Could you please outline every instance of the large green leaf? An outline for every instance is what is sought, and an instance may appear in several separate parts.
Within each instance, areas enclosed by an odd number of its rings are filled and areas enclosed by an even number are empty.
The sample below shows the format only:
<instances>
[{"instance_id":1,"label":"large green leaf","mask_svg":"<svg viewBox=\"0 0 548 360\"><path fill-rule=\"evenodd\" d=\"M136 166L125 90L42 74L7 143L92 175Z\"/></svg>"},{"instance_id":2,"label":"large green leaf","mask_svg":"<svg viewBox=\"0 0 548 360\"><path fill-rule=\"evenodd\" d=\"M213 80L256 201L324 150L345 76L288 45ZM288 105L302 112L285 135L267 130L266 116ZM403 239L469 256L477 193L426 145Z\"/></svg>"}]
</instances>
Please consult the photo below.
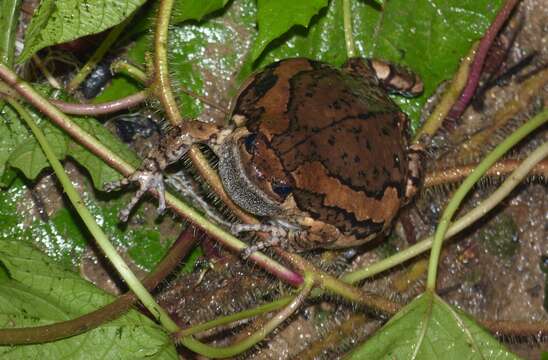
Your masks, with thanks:
<instances>
[{"instance_id":1,"label":"large green leaf","mask_svg":"<svg viewBox=\"0 0 548 360\"><path fill-rule=\"evenodd\" d=\"M434 360L441 359L469 359L519 359L509 352L485 330L478 325L468 315L446 303L434 293L426 292L410 303L396 315L380 330L371 338L361 345L346 358L351 359L430 359Z\"/></svg>"},{"instance_id":2,"label":"large green leaf","mask_svg":"<svg viewBox=\"0 0 548 360\"><path fill-rule=\"evenodd\" d=\"M171 77L176 95L182 112L186 116L192 118L199 116L204 107L198 100L179 91L180 86L211 99L211 90L227 89L225 91L215 95L219 98L213 99L221 104L226 103L234 91L233 78L249 48L250 42L250 34L254 34L256 9L253 1L246 0L232 2L223 13L198 23L191 22L170 27L168 47ZM152 48L152 36L148 34L142 34L136 40L126 56L131 62L143 65L146 52L150 52ZM122 78L116 78L99 97L100 101L109 101L118 98L122 87L126 81Z\"/></svg>"},{"instance_id":3,"label":"large green leaf","mask_svg":"<svg viewBox=\"0 0 548 360\"><path fill-rule=\"evenodd\" d=\"M258 0L258 10L257 19L259 30L258 35L251 50L251 56L252 60L256 60L270 42L284 34L290 29L297 25L307 27L312 17L328 4L328 0L304 0L300 1L290 0L279 0L275 1L267 0Z\"/></svg>"},{"instance_id":4,"label":"large green leaf","mask_svg":"<svg viewBox=\"0 0 548 360\"><path fill-rule=\"evenodd\" d=\"M259 10L253 0L236 0L228 6L227 10L198 24L184 24L172 27L170 34L170 57L174 79L182 84L190 84L194 92L203 93L199 83L189 81L189 77L198 78L205 72L213 76L219 87L228 82L236 86L258 68L283 58L302 56L340 65L347 59L344 34L342 1L330 1L327 7L317 11L322 1L317 0L315 9L311 7L302 15L294 9L300 6L304 8L308 3L283 1L259 2ZM413 99L395 98L412 120L413 127L417 128L421 109L427 99L441 82L452 77L460 60L469 50L473 42L482 36L503 2L502 0L391 0L380 7L377 3L369 1L351 1L354 43L360 56L381 58L410 67L422 77L425 84L424 95ZM237 67L242 54L246 54L246 60L241 68L236 83L231 77L238 69L232 68L230 73L225 70L226 58ZM274 9L282 3L288 5L277 11L274 22L270 25L262 24L262 16L266 20L266 9ZM152 49L150 43L141 38L136 46L141 54ZM196 108L189 105L190 99L181 107L191 116L195 116ZM181 62L187 62L191 73L179 71ZM308 19L315 13L307 29L302 26L291 26L298 23L308 23ZM226 94L228 100L234 92L234 88ZM260 13L262 5L265 13ZM255 26L259 21L258 32Z\"/></svg>"},{"instance_id":5,"label":"large green leaf","mask_svg":"<svg viewBox=\"0 0 548 360\"><path fill-rule=\"evenodd\" d=\"M416 99L404 99L398 96L397 100L413 121L413 126L416 127L422 107L427 99L434 91L440 83L452 77L460 60L469 50L474 41L481 38L503 2L502 0L392 0L385 3L382 9L368 1L351 1L354 41L360 56L381 58L408 66L422 77L425 85L424 95ZM302 29L292 29L277 46L270 49L257 65L263 66L276 60L290 57L301 56L321 60L340 66L346 59L342 6L341 1L331 1L327 11L322 11L306 32ZM250 56L241 77L247 76L253 69L254 57Z\"/></svg>"},{"instance_id":6,"label":"large green leaf","mask_svg":"<svg viewBox=\"0 0 548 360\"><path fill-rule=\"evenodd\" d=\"M8 281L4 276L0 284L0 327L4 328L41 325L70 319L89 312L112 301L113 297L96 288L75 274L54 263L48 258L19 240L1 239L0 244L0 262L10 276ZM0 356L4 359L27 359L34 358L57 359L133 359L141 358L154 359L178 359L178 355L167 334L152 321L132 309L125 315L84 334L51 343L12 347L0 347Z\"/></svg>"},{"instance_id":7,"label":"large green leaf","mask_svg":"<svg viewBox=\"0 0 548 360\"><path fill-rule=\"evenodd\" d=\"M25 61L37 51L45 47L73 40L87 35L99 33L120 23L130 16L130 15L147 0L42 0L34 14L25 36L25 48L17 61Z\"/></svg>"}]
</instances>

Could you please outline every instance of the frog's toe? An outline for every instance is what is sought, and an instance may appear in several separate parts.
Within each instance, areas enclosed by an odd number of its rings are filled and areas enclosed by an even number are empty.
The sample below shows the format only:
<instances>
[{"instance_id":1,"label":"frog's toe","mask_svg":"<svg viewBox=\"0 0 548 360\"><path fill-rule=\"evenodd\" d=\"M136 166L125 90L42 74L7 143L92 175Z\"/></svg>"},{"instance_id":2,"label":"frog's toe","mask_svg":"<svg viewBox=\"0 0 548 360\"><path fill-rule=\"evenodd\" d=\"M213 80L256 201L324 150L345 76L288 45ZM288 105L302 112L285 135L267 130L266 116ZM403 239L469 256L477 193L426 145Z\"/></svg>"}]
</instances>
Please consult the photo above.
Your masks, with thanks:
<instances>
[{"instance_id":1,"label":"frog's toe","mask_svg":"<svg viewBox=\"0 0 548 360\"><path fill-rule=\"evenodd\" d=\"M124 178L122 179L117 181L107 182L103 184L103 187L104 191L108 192L112 192L113 191L118 190L129 184L129 182L128 178Z\"/></svg>"},{"instance_id":2,"label":"frog's toe","mask_svg":"<svg viewBox=\"0 0 548 360\"><path fill-rule=\"evenodd\" d=\"M130 183L135 182L139 183L139 188L129 202L119 213L119 218L121 222L127 222L132 210L144 195L146 192L151 191L157 193L159 199L158 214L162 214L166 210L165 193L165 188L163 176L160 172L139 170L127 178L115 183L109 183L109 189L117 189ZM110 191L106 189L106 183L105 186L105 190Z\"/></svg>"},{"instance_id":3,"label":"frog's toe","mask_svg":"<svg viewBox=\"0 0 548 360\"><path fill-rule=\"evenodd\" d=\"M246 248L241 251L241 255L243 259L246 259L255 252L260 251L273 246L277 246L281 244L285 238L283 238L275 236L271 236L271 237L264 241L262 241L258 242L253 245Z\"/></svg>"}]
</instances>

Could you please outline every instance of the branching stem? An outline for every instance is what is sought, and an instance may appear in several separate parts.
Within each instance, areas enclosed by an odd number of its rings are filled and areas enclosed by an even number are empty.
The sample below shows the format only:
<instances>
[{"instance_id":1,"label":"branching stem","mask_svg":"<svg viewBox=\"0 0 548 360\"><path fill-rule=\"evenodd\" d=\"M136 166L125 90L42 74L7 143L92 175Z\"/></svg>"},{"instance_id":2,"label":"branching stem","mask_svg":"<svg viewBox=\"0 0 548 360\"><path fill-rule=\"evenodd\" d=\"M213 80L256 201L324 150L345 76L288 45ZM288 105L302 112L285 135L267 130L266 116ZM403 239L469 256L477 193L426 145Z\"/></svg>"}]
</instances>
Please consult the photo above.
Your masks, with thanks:
<instances>
[{"instance_id":1,"label":"branching stem","mask_svg":"<svg viewBox=\"0 0 548 360\"><path fill-rule=\"evenodd\" d=\"M11 106L15 108L18 113L24 120L31 129L52 167L56 175L72 205L101 249L131 290L156 319L162 324L167 331L172 332L177 332L179 328L166 312L161 308L118 253L103 231L96 222L94 217L88 210L79 194L65 172L63 167L56 157L45 136L27 111L14 100L7 99Z\"/></svg>"},{"instance_id":2,"label":"branching stem","mask_svg":"<svg viewBox=\"0 0 548 360\"><path fill-rule=\"evenodd\" d=\"M430 291L435 291L438 262L444 237L450 224L451 219L459 207L465 197L473 186L493 164L511 148L527 135L540 126L548 121L548 110L544 110L524 124L509 136L492 151L488 154L469 176L464 181L454 194L445 209L438 224L434 238L430 258L427 281L427 289Z\"/></svg>"}]
</instances>

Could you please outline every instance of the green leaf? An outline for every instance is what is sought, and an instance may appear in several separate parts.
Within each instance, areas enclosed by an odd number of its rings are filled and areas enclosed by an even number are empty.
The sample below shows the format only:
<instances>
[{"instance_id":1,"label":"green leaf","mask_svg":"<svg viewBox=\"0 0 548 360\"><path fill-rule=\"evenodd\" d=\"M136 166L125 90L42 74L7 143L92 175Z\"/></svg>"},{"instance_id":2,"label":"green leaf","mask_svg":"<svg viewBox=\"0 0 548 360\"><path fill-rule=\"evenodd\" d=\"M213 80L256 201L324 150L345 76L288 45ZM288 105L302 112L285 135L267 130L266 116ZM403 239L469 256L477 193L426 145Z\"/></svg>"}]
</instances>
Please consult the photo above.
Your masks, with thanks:
<instances>
[{"instance_id":1,"label":"green leaf","mask_svg":"<svg viewBox=\"0 0 548 360\"><path fill-rule=\"evenodd\" d=\"M413 127L417 128L421 109L429 96L433 93L440 83L451 78L459 64L460 60L469 50L473 42L481 38L503 2L499 0L393 0L385 3L383 9L367 1L351 1L354 41L360 56L380 58L408 66L422 77L425 87L424 93L421 97L410 99L394 97L413 121ZM239 78L243 79L253 71L255 65L262 67L277 60L290 57L302 56L327 62L336 65L341 65L346 59L346 54L341 1L331 1L326 12L321 11L319 17L312 22L307 31L294 28L288 33L287 40L268 50L258 64L254 64L254 54L250 55Z\"/></svg>"},{"instance_id":2,"label":"green leaf","mask_svg":"<svg viewBox=\"0 0 548 360\"><path fill-rule=\"evenodd\" d=\"M120 23L130 16L133 12L147 0L42 0L34 14L25 36L25 47L18 60L20 62L25 61L36 52L45 47L70 41L88 35L99 33Z\"/></svg>"},{"instance_id":3,"label":"green leaf","mask_svg":"<svg viewBox=\"0 0 548 360\"><path fill-rule=\"evenodd\" d=\"M193 92L204 96L221 104L228 103L228 97L234 92L232 79L237 71L243 58L249 49L249 33L254 31L256 9L253 1L247 0L232 3L221 16L209 18L198 24L191 22L171 27L169 35L168 56L171 78L181 111L185 116L193 118L199 116L204 107L200 101L183 93L177 87L183 87ZM146 33L137 38L127 55L129 60L144 67L144 61L145 53L152 50L152 37ZM117 98L116 91L110 88L119 88L123 79L114 79L101 95L104 102ZM242 36L235 36L236 32Z\"/></svg>"},{"instance_id":4,"label":"green leaf","mask_svg":"<svg viewBox=\"0 0 548 360\"><path fill-rule=\"evenodd\" d=\"M76 142L71 139L68 149L68 155L74 159L80 164L86 168L90 174L95 188L102 189L105 183L120 179L121 175L115 170L106 164L104 161ZM141 160L131 150L106 128L95 120L88 118L72 118L83 130L97 138L100 142L106 146L114 153L118 155L137 168Z\"/></svg>"},{"instance_id":5,"label":"green leaf","mask_svg":"<svg viewBox=\"0 0 548 360\"><path fill-rule=\"evenodd\" d=\"M21 0L4 0L0 2L0 26L3 30L0 34L0 62L8 66L12 66L15 44L15 34L17 29L19 14L20 14Z\"/></svg>"},{"instance_id":6,"label":"green leaf","mask_svg":"<svg viewBox=\"0 0 548 360\"><path fill-rule=\"evenodd\" d=\"M224 7L229 0L203 0L197 1L179 0L175 2L174 7L172 13L172 23L176 24L188 20L196 20L200 21L207 15L211 13Z\"/></svg>"},{"instance_id":7,"label":"green leaf","mask_svg":"<svg viewBox=\"0 0 548 360\"><path fill-rule=\"evenodd\" d=\"M3 105L0 111L0 175L2 178L9 167L8 161L12 155L13 151L28 138L29 134L26 128L17 117L14 111L8 105ZM0 183L0 186L5 186L5 183Z\"/></svg>"},{"instance_id":8,"label":"green leaf","mask_svg":"<svg viewBox=\"0 0 548 360\"><path fill-rule=\"evenodd\" d=\"M5 170L6 162L11 166L22 171L27 178L34 179L45 168L50 167L39 145L34 138L26 129L14 112L5 107L5 111L0 114L0 119L4 120L0 125L0 130L6 130L0 132L0 176ZM60 129L44 118L32 108L26 109L36 118L45 134L57 157L62 160L67 156L71 157L87 169L91 176L95 187L99 190L103 188L104 183L120 179L121 175L98 157L74 141ZM73 117L72 119L82 128L112 150L134 166L138 166L140 161L130 149L101 124L94 119Z\"/></svg>"},{"instance_id":9,"label":"green leaf","mask_svg":"<svg viewBox=\"0 0 548 360\"><path fill-rule=\"evenodd\" d=\"M257 39L255 41L251 51L251 57L253 61L258 58L269 43L281 36L296 25L307 27L312 17L328 4L328 0L305 0L307 1L283 0L272 1L270 0L258 0L258 12L257 16L259 31Z\"/></svg>"},{"instance_id":10,"label":"green leaf","mask_svg":"<svg viewBox=\"0 0 548 360\"><path fill-rule=\"evenodd\" d=\"M371 338L346 357L349 359L456 359L519 359L514 355L507 351L501 344L463 312L449 305L433 293L428 292L419 296L399 312Z\"/></svg>"},{"instance_id":11,"label":"green leaf","mask_svg":"<svg viewBox=\"0 0 548 360\"><path fill-rule=\"evenodd\" d=\"M35 179L38 175L48 164L46 157L38 143L28 134L30 138L26 141L22 142L19 146L14 149L9 158L9 164L14 167L22 171L25 176L30 179ZM49 123L42 121L42 130L53 149L56 155L59 159L63 159L67 153L67 145L69 140L63 131ZM35 112L33 117L38 118Z\"/></svg>"},{"instance_id":12,"label":"green leaf","mask_svg":"<svg viewBox=\"0 0 548 360\"><path fill-rule=\"evenodd\" d=\"M42 325L70 319L92 311L112 301L113 297L96 288L76 274L66 270L23 242L3 239L0 243L0 262L10 275L12 279L0 281L0 326L4 328ZM12 347L0 347L0 356L4 359L19 359L38 358L57 359L61 358L80 359L103 359L107 358L126 359L144 358L151 359L178 359L178 355L168 336L159 326L134 309L123 316L84 334L51 343Z\"/></svg>"},{"instance_id":13,"label":"green leaf","mask_svg":"<svg viewBox=\"0 0 548 360\"><path fill-rule=\"evenodd\" d=\"M228 2L228 0L202 0L198 1L176 0L173 7L170 22L171 25L179 24L188 20L194 20L201 21L208 15L223 8ZM131 35L140 33L144 31L152 29L156 21L155 17L157 13L159 1L157 1L139 18L130 30Z\"/></svg>"}]
</instances>

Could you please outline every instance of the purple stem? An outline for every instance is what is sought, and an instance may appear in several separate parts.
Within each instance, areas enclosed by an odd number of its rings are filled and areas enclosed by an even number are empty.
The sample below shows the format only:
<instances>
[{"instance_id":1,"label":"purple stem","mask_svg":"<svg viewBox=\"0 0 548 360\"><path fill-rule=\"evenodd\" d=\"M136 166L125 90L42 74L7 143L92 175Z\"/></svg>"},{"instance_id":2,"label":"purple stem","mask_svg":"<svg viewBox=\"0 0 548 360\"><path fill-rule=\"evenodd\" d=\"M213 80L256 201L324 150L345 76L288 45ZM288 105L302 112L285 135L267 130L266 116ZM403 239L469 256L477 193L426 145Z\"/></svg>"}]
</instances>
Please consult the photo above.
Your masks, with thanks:
<instances>
[{"instance_id":1,"label":"purple stem","mask_svg":"<svg viewBox=\"0 0 548 360\"><path fill-rule=\"evenodd\" d=\"M75 115L87 115L91 116L102 115L113 113L139 105L147 99L148 91L141 91L121 99L118 99L113 101L96 104L86 104L70 103L59 100L50 100L50 102L56 106L63 113Z\"/></svg>"},{"instance_id":2,"label":"purple stem","mask_svg":"<svg viewBox=\"0 0 548 360\"><path fill-rule=\"evenodd\" d=\"M460 97L449 112L449 118L456 119L461 116L475 93L481 74L486 57L491 46L500 30L510 15L515 6L521 0L508 0L504 5L497 15L495 19L488 29L485 35L480 42L476 55L472 64L467 83Z\"/></svg>"}]
</instances>

